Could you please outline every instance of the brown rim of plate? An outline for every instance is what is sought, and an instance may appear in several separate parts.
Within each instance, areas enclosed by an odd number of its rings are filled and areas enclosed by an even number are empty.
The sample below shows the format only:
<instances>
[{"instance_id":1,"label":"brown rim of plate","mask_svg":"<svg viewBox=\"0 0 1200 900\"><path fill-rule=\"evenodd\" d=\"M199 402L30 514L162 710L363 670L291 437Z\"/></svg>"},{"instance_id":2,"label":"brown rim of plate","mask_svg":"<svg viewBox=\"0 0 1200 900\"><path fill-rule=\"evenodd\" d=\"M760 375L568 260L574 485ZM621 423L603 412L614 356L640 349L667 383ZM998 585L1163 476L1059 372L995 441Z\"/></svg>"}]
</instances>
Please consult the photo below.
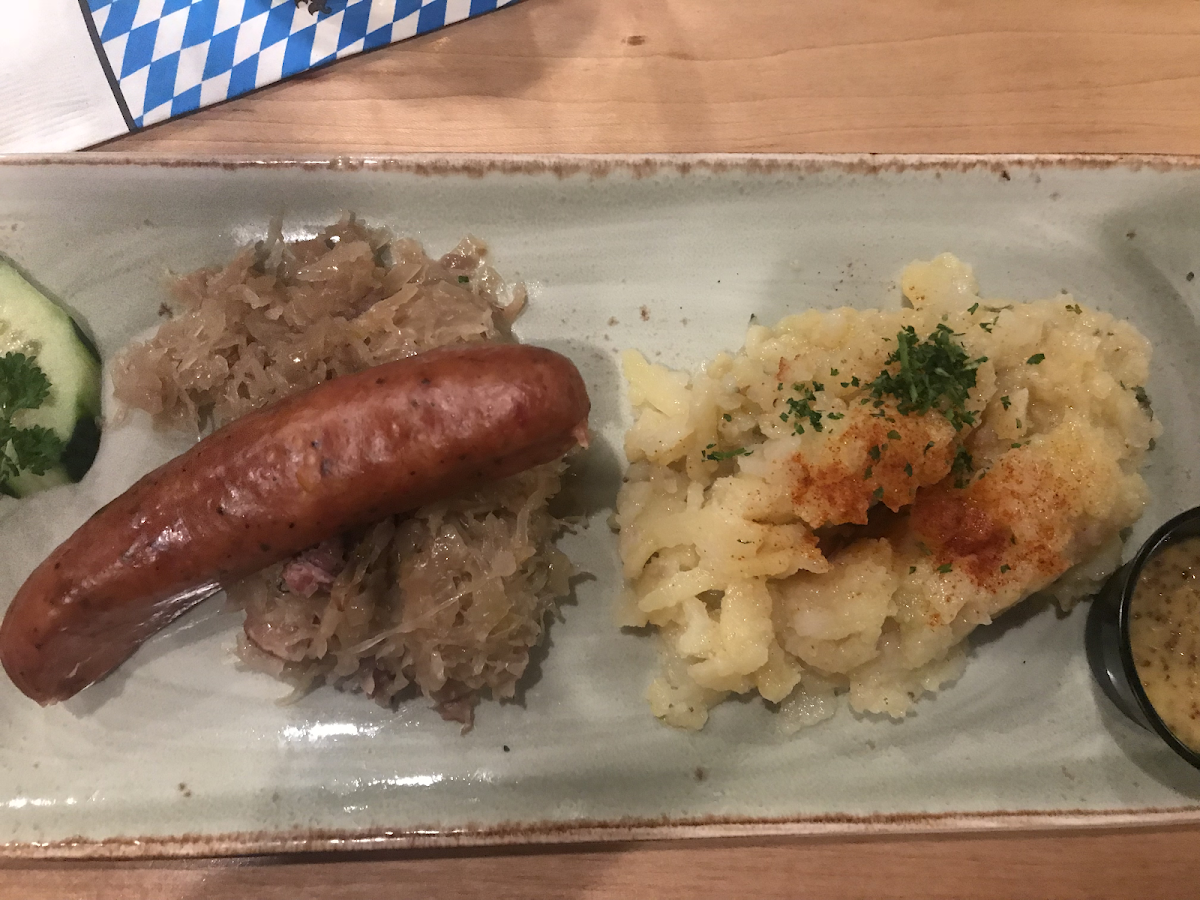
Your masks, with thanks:
<instances>
[{"instance_id":1,"label":"brown rim of plate","mask_svg":"<svg viewBox=\"0 0 1200 900\"><path fill-rule=\"evenodd\" d=\"M1165 827L1200 824L1200 804L1169 809L1153 807L1124 810L1030 810L866 815L862 816L835 814L776 818L716 817L602 820L501 824L488 827L371 829L323 829L132 837L118 836L100 839L78 837L53 841L0 844L0 860L120 860L166 858L189 858L336 852L445 850L461 848L515 847L621 843L660 840L786 837L881 836L892 834L929 834Z\"/></svg>"},{"instance_id":2,"label":"brown rim of plate","mask_svg":"<svg viewBox=\"0 0 1200 900\"><path fill-rule=\"evenodd\" d=\"M367 171L421 175L482 177L491 174L507 174L603 177L621 171L637 179L664 174L724 173L738 171L753 175L814 174L831 171L852 175L915 172L992 172L1002 180L1011 180L1010 171L1056 168L1072 170L1148 169L1161 172L1200 168L1200 155L1140 154L598 154L376 154L292 157L269 155L259 157L242 155L138 154L96 151L41 155L0 154L0 166L33 167L52 165L222 169L227 171L258 170Z\"/></svg>"}]
</instances>

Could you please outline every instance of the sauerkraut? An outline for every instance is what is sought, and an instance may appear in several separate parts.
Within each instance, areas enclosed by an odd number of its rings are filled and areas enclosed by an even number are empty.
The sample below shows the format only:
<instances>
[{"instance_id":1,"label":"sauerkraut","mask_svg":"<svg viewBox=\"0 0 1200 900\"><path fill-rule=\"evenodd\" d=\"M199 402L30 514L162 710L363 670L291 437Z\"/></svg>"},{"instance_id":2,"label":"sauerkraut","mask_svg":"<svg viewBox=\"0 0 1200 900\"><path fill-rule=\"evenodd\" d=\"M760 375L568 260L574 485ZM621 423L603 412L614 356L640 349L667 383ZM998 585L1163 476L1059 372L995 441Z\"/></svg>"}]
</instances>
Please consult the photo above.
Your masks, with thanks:
<instances>
[{"instance_id":1,"label":"sauerkraut","mask_svg":"<svg viewBox=\"0 0 1200 900\"><path fill-rule=\"evenodd\" d=\"M247 614L237 653L247 665L305 689L327 681L387 704L418 690L435 701L442 715L469 725L479 697L511 698L558 599L568 594L572 565L553 543L564 524L547 510L566 464L558 461L330 541L227 587L228 597ZM418 243L345 217L308 240L286 241L276 221L263 241L245 248L223 267L198 270L173 280L168 317L151 339L127 347L114 362L113 379L117 401L150 413L161 426L204 430L325 380L452 343L513 340L509 326L526 301L523 284L509 286L485 261L486 245L470 237L436 261Z\"/></svg>"}]
</instances>

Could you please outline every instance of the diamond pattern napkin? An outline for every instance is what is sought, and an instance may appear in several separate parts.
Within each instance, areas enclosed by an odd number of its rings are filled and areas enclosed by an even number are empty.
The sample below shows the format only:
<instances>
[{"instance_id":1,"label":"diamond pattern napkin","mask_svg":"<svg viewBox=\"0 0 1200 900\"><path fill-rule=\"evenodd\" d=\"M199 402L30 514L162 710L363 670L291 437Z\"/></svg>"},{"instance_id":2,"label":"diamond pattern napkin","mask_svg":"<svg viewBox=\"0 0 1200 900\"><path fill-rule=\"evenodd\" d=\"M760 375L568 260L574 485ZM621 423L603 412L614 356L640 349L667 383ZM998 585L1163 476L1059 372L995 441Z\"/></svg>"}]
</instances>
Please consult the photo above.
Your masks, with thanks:
<instances>
[{"instance_id":1,"label":"diamond pattern napkin","mask_svg":"<svg viewBox=\"0 0 1200 900\"><path fill-rule=\"evenodd\" d=\"M0 13L8 24L0 33L0 75L8 86L17 85L15 96L0 95L0 151L44 151L73 149L171 118L350 55L418 35L514 2L510 0L109 0L0 0Z\"/></svg>"}]
</instances>

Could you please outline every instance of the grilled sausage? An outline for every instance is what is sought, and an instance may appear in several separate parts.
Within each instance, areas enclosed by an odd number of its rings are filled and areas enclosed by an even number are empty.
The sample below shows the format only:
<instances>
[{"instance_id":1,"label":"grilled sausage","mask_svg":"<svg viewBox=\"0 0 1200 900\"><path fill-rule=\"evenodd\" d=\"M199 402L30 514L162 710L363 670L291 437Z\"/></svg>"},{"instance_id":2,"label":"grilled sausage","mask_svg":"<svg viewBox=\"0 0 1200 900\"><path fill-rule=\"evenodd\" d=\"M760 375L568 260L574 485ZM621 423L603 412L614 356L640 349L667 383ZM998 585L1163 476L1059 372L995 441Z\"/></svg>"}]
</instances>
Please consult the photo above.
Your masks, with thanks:
<instances>
[{"instance_id":1,"label":"grilled sausage","mask_svg":"<svg viewBox=\"0 0 1200 900\"><path fill-rule=\"evenodd\" d=\"M585 438L589 401L581 376L569 360L550 351L528 345L475 345L435 350L328 382L236 420L145 477L89 519L28 577L0 623L0 661L19 690L43 704L65 699L114 670L148 637L196 602L176 595L212 581L228 582L293 555L333 535L556 459Z\"/></svg>"}]
</instances>

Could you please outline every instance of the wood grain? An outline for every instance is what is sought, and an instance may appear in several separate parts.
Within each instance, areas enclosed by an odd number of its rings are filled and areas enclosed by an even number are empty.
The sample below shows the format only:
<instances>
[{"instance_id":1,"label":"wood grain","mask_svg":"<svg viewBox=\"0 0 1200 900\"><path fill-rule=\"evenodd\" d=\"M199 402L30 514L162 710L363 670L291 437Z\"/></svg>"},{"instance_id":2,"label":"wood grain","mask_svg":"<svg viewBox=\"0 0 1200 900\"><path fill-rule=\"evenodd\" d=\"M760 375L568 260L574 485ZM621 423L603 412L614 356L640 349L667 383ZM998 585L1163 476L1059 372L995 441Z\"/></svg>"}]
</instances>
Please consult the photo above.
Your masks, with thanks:
<instances>
[{"instance_id":1,"label":"wood grain","mask_svg":"<svg viewBox=\"0 0 1200 900\"><path fill-rule=\"evenodd\" d=\"M0 898L85 897L95 900L181 900L203 897L215 900L294 900L305 897L351 900L510 898L530 900L597 900L604 898L788 898L792 900L879 900L885 898L1001 900L1014 897L1181 899L1197 896L1195 856L1200 829L1173 833L1042 835L1034 837L937 837L848 841L783 841L766 844L650 844L635 848L585 849L572 852L452 854L379 860L281 862L277 860L126 865L80 864L69 867L0 867Z\"/></svg>"},{"instance_id":2,"label":"wood grain","mask_svg":"<svg viewBox=\"0 0 1200 900\"><path fill-rule=\"evenodd\" d=\"M635 152L765 151L964 152L1197 152L1200 142L1200 2L1186 0L660 0L525 0L520 4L378 52L374 52L107 145L107 149L133 151L317 154L392 151Z\"/></svg>"},{"instance_id":3,"label":"wood grain","mask_svg":"<svg viewBox=\"0 0 1200 900\"><path fill-rule=\"evenodd\" d=\"M526 0L515 7L358 58L105 145L110 151L291 156L414 151L505 152L1200 152L1200 0L541 0ZM631 847L269 860L0 866L0 898L371 898L416 897L632 898L636 897L941 898L965 897L1200 898L1196 864L1200 827L1154 831L644 845Z\"/></svg>"}]
</instances>

